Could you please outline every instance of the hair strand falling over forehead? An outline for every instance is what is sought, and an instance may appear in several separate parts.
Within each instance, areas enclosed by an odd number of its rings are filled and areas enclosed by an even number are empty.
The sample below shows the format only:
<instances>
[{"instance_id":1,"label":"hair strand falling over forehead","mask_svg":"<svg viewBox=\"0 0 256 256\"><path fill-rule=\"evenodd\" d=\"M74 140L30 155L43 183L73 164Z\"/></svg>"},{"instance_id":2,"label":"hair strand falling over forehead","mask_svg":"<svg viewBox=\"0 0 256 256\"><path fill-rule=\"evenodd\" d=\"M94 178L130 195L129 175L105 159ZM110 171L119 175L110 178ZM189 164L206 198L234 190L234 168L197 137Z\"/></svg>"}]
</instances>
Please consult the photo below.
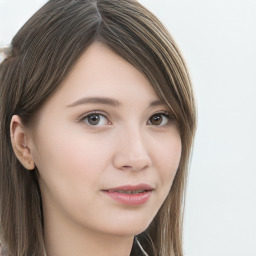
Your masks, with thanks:
<instances>
[{"instance_id":1,"label":"hair strand falling over forehead","mask_svg":"<svg viewBox=\"0 0 256 256\"><path fill-rule=\"evenodd\" d=\"M11 45L11 50L5 57L0 66L0 136L0 240L10 256L45 256L43 232L43 219L41 197L37 177L37 171L27 171L16 158L11 145L10 134L10 122L13 115L19 115L24 125L28 124L43 104L56 90L85 50L94 42L101 42L138 69L148 80L161 100L165 102L170 108L177 121L182 142L182 154L178 170L171 189L164 203L147 230L137 236L132 251L131 255L141 255L141 246L148 255L163 256L182 256L182 228L183 208L188 166L196 125L196 112L190 79L183 59L174 41L167 31L154 15L136 1L128 0L50 0L22 27L13 39Z\"/></svg>"}]
</instances>

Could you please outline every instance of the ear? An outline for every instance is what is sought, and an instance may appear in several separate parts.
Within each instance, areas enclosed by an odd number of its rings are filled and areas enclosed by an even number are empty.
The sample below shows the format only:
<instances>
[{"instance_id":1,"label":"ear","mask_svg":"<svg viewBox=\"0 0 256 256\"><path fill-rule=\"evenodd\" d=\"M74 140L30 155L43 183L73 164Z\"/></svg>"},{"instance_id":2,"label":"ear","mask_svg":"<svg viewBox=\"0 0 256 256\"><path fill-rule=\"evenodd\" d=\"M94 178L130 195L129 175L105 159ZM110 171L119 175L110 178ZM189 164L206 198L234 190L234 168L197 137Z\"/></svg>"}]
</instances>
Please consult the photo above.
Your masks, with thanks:
<instances>
[{"instance_id":1,"label":"ear","mask_svg":"<svg viewBox=\"0 0 256 256\"><path fill-rule=\"evenodd\" d=\"M15 115L14 115L11 120L10 127L11 141L14 152L16 156L23 166L28 170L33 170L35 167L32 154L30 149L28 145L28 132L23 125L19 116Z\"/></svg>"}]
</instances>

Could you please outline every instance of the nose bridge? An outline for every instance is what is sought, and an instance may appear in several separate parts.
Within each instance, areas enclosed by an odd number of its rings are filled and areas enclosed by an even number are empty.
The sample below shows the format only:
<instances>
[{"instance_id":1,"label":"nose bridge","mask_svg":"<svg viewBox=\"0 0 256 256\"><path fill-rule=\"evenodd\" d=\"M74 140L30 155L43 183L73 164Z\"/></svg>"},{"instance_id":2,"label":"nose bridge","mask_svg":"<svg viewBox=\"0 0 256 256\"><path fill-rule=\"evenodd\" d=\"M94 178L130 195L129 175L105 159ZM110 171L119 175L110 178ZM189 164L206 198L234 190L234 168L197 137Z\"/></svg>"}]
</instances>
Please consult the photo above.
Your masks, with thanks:
<instances>
[{"instance_id":1,"label":"nose bridge","mask_svg":"<svg viewBox=\"0 0 256 256\"><path fill-rule=\"evenodd\" d=\"M125 126L120 132L118 137L118 144L115 156L115 164L119 169L123 169L140 170L150 166L151 162L145 137L145 134L143 133L142 128L137 125L131 124Z\"/></svg>"},{"instance_id":2,"label":"nose bridge","mask_svg":"<svg viewBox=\"0 0 256 256\"><path fill-rule=\"evenodd\" d=\"M142 136L144 135L140 128L136 126L137 127L132 126L134 127L128 127L128 128L124 130L124 134L123 135L125 140L127 152L131 157L137 158L145 154L147 150L146 148L146 144L144 138L146 136Z\"/></svg>"}]
</instances>

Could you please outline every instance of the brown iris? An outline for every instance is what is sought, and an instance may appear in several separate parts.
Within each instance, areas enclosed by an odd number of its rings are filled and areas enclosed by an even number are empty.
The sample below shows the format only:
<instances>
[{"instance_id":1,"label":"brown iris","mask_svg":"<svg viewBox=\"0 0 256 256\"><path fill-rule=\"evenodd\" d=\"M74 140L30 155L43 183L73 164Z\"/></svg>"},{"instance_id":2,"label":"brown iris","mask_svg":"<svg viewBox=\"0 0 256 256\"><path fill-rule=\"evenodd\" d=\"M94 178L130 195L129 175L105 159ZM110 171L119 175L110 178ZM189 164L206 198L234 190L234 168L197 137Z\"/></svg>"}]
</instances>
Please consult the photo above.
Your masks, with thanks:
<instances>
[{"instance_id":1,"label":"brown iris","mask_svg":"<svg viewBox=\"0 0 256 256\"><path fill-rule=\"evenodd\" d=\"M152 125L160 125L161 124L163 120L163 116L159 114L155 114L157 115L152 115L154 116L150 117L150 121Z\"/></svg>"}]
</instances>

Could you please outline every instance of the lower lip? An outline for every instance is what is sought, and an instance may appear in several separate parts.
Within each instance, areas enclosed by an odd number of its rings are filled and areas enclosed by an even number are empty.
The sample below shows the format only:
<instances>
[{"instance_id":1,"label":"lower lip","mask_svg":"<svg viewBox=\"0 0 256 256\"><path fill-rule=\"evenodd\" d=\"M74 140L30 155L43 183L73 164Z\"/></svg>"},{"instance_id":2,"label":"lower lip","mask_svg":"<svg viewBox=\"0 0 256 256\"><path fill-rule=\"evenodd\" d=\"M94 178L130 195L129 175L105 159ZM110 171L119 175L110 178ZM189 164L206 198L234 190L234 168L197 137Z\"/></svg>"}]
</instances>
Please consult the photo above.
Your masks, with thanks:
<instances>
[{"instance_id":1,"label":"lower lip","mask_svg":"<svg viewBox=\"0 0 256 256\"><path fill-rule=\"evenodd\" d=\"M149 199L152 193L152 191L147 191L142 193L134 194L128 194L117 192L103 191L104 193L113 199L120 203L127 205L140 205L146 203Z\"/></svg>"}]
</instances>

